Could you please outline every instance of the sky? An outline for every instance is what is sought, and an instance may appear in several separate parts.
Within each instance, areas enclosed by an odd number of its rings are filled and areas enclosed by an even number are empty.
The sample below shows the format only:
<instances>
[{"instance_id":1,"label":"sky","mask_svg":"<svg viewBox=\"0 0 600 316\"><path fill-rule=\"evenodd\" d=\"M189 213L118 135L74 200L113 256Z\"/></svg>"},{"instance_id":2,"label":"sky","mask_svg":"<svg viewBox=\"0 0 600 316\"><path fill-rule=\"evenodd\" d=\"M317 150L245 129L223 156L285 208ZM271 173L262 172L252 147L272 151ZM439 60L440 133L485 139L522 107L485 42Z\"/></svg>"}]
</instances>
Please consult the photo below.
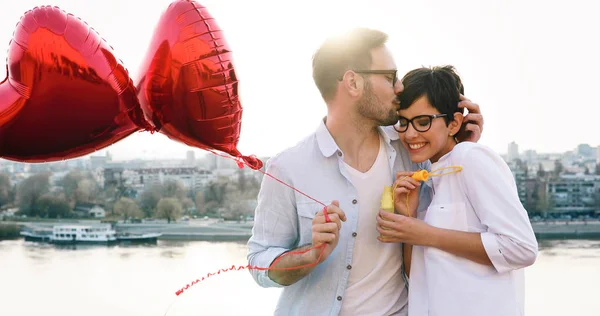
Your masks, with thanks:
<instances>
[{"instance_id":1,"label":"sky","mask_svg":"<svg viewBox=\"0 0 600 316\"><path fill-rule=\"evenodd\" d=\"M314 131L326 113L326 107L312 81L311 70L311 56L326 37L359 26L379 29L389 34L389 46L401 74L418 67L451 64L455 66L463 79L466 96L480 105L485 119L484 131L480 142L504 154L510 141L518 142L520 150L533 149L539 152L561 152L572 150L581 143L599 146L600 103L596 94L600 85L600 49L598 37L599 23L597 2L580 0L562 1L543 0L515 1L441 0L407 1L392 0L344 1L208 0L198 2L207 8L220 26L233 53L234 64L240 83L240 96L243 108L241 138L237 148L245 155L271 156L294 145ZM158 19L171 0L19 0L4 4L0 12L0 48L0 60L6 60L6 52L16 24L25 11L41 5L54 5L86 21L114 48L117 58L121 59L136 83L138 79L138 69L144 57ZM140 132L94 154L104 154L108 149L115 160L184 158L188 150L194 150L199 155L206 152L186 146L162 135ZM0 67L0 81L6 76L5 67Z\"/></svg>"}]
</instances>

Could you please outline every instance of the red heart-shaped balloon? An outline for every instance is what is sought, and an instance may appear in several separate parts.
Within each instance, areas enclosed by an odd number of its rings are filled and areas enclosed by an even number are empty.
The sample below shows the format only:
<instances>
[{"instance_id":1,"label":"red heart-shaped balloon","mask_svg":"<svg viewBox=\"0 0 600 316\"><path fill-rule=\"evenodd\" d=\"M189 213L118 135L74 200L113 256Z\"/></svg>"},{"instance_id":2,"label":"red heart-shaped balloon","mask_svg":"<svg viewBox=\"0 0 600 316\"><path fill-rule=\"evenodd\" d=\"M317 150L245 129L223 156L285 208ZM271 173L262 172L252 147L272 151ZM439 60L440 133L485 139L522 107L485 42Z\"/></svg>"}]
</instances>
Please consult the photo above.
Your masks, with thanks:
<instances>
[{"instance_id":1,"label":"red heart-shaped balloon","mask_svg":"<svg viewBox=\"0 0 600 316\"><path fill-rule=\"evenodd\" d=\"M222 151L243 160L253 169L260 169L263 163L255 157L242 156L236 147L240 136L242 109L238 93L238 84L230 50L222 32L206 8L194 1L180 0L173 2L162 15L156 27L150 47L141 66L141 77L137 86L139 99L146 118L158 130L170 138L201 149Z\"/></svg>"},{"instance_id":2,"label":"red heart-shaped balloon","mask_svg":"<svg viewBox=\"0 0 600 316\"><path fill-rule=\"evenodd\" d=\"M145 121L132 81L122 63L114 57L112 48L92 29L79 19L55 7L43 6L26 12L18 24L9 47L7 62L8 73L6 78L0 85L0 157L21 162L38 162L62 160L82 156L108 146L141 129L152 130L151 126Z\"/></svg>"}]
</instances>

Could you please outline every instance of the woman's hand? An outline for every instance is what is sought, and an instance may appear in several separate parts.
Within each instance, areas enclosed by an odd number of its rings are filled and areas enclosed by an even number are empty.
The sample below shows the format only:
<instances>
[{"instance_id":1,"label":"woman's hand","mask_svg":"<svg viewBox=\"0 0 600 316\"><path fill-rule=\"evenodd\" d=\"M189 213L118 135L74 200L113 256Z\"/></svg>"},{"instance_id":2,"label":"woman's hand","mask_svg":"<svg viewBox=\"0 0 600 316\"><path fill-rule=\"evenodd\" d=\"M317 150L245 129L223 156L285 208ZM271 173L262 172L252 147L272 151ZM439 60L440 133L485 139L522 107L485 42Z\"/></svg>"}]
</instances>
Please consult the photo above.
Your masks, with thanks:
<instances>
[{"instance_id":1,"label":"woman's hand","mask_svg":"<svg viewBox=\"0 0 600 316\"><path fill-rule=\"evenodd\" d=\"M417 245L430 246L435 235L434 233L437 228L429 225L423 221L416 218L411 218L398 214L392 214L381 210L377 219L377 229L380 234L378 237L379 241L387 243L404 243L412 245Z\"/></svg>"},{"instance_id":2,"label":"woman's hand","mask_svg":"<svg viewBox=\"0 0 600 316\"><path fill-rule=\"evenodd\" d=\"M405 216L416 217L417 210L419 202L419 188L421 184L420 182L411 178L413 172L396 172L396 180L394 184L395 189L393 193L394 195L394 205L397 213ZM408 199L408 208L407 205L407 197Z\"/></svg>"}]
</instances>

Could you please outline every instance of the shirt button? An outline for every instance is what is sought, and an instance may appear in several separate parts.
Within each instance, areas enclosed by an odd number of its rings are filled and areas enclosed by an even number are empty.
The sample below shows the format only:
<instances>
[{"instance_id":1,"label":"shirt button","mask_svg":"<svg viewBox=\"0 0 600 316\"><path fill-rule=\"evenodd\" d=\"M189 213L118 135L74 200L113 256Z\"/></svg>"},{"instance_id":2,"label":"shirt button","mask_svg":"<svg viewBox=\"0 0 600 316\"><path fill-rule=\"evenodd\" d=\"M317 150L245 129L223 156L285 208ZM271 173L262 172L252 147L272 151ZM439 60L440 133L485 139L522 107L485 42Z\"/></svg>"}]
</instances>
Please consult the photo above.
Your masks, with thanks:
<instances>
[{"instance_id":1,"label":"shirt button","mask_svg":"<svg viewBox=\"0 0 600 316\"><path fill-rule=\"evenodd\" d=\"M357 204L357 200L355 198L352 202L353 204Z\"/></svg>"},{"instance_id":2,"label":"shirt button","mask_svg":"<svg viewBox=\"0 0 600 316\"><path fill-rule=\"evenodd\" d=\"M353 266L349 265L347 267L348 270L352 269L352 267Z\"/></svg>"},{"instance_id":3,"label":"shirt button","mask_svg":"<svg viewBox=\"0 0 600 316\"><path fill-rule=\"evenodd\" d=\"M338 301L341 301L342 299L341 295L340 297L339 295L337 298Z\"/></svg>"},{"instance_id":4,"label":"shirt button","mask_svg":"<svg viewBox=\"0 0 600 316\"><path fill-rule=\"evenodd\" d=\"M342 156L342 154L339 150L337 154L339 155L337 156Z\"/></svg>"},{"instance_id":5,"label":"shirt button","mask_svg":"<svg viewBox=\"0 0 600 316\"><path fill-rule=\"evenodd\" d=\"M357 235L356 231L355 233L354 231L352 234L353 237L356 237Z\"/></svg>"}]
</instances>

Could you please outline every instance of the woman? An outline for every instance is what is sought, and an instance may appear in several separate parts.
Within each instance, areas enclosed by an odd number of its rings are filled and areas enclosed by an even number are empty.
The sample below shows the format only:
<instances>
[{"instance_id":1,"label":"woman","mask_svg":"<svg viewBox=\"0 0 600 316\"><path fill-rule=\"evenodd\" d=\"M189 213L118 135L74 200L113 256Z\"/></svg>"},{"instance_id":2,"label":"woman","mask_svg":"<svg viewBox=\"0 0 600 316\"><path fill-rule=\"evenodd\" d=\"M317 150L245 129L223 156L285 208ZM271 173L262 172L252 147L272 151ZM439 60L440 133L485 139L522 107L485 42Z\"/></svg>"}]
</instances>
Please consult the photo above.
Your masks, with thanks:
<instances>
[{"instance_id":1,"label":"woman","mask_svg":"<svg viewBox=\"0 0 600 316\"><path fill-rule=\"evenodd\" d=\"M440 315L448 316L489 315L507 316L524 314L524 281L523 268L533 264L537 256L537 242L526 212L520 202L512 173L501 157L488 147L472 142L458 143L454 137L462 125L463 115L457 106L460 96L464 92L460 78L451 65L446 67L422 68L411 71L402 80L405 88L400 98L399 122L395 127L413 162L431 161L431 177L423 184L410 178L411 173L400 173L397 179L394 200L397 213L412 216L405 222L412 237L405 239L405 270L409 278L409 316ZM428 185L433 193L432 202L426 210L417 213L419 186ZM385 222L380 221L380 234L385 235Z\"/></svg>"}]
</instances>

